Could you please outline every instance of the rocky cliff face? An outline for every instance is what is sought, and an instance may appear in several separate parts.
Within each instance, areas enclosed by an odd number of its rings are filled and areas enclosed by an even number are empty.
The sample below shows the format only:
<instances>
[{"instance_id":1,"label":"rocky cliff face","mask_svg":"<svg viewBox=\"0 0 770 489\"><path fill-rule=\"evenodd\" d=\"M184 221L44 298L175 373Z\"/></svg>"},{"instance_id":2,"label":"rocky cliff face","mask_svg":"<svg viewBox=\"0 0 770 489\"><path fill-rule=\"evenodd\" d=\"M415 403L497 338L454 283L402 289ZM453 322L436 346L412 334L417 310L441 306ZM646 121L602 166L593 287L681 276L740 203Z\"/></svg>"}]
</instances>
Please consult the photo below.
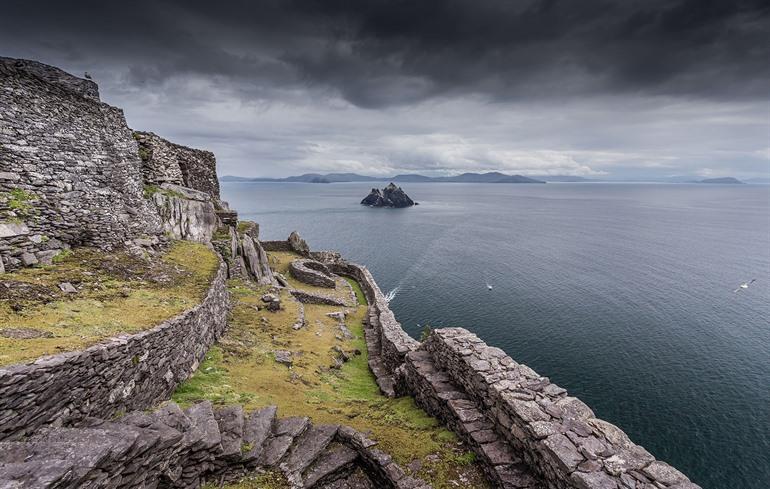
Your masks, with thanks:
<instances>
[{"instance_id":1,"label":"rocky cliff face","mask_svg":"<svg viewBox=\"0 0 770 489\"><path fill-rule=\"evenodd\" d=\"M165 183L152 193L152 200L155 205L160 216L163 229L169 236L175 239L181 239L202 242L210 241L219 224L216 212L215 202L207 193L194 190L181 186Z\"/></svg>"},{"instance_id":2,"label":"rocky cliff face","mask_svg":"<svg viewBox=\"0 0 770 489\"><path fill-rule=\"evenodd\" d=\"M368 196L361 201L361 205L366 205L374 207L387 207L402 208L415 205L415 203L402 189L391 182L388 186L381 190L374 187Z\"/></svg>"}]
</instances>

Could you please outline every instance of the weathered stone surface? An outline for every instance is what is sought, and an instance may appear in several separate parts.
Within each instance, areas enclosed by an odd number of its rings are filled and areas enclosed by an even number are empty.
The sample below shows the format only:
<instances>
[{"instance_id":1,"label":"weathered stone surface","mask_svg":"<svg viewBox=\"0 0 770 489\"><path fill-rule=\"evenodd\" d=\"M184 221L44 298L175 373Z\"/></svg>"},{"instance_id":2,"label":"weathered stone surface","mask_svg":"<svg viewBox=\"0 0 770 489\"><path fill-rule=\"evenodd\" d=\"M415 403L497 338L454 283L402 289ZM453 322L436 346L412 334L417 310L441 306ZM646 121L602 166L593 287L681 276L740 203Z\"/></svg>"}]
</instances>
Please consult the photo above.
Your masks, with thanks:
<instances>
[{"instance_id":1,"label":"weathered stone surface","mask_svg":"<svg viewBox=\"0 0 770 489\"><path fill-rule=\"evenodd\" d=\"M310 249L306 241L303 239L301 237L297 231L292 231L288 238L288 244L290 249L295 252L303 256L309 256L310 252Z\"/></svg>"},{"instance_id":2,"label":"weathered stone surface","mask_svg":"<svg viewBox=\"0 0 770 489\"><path fill-rule=\"evenodd\" d=\"M31 254L48 249L45 240L35 242L28 237L39 236L71 245L86 245L104 248L117 246L138 237L160 233L160 222L157 214L143 195L143 180L137 146L127 125L122 111L99 101L98 89L93 82L75 77L53 67L30 61L0 58L0 145L4 156L0 160L0 195L22 193L25 204L22 209L10 209L7 199L0 199L0 256L8 269L37 262L22 253Z\"/></svg>"},{"instance_id":3,"label":"weathered stone surface","mask_svg":"<svg viewBox=\"0 0 770 489\"><path fill-rule=\"evenodd\" d=\"M277 350L273 352L274 358L277 363L280 363L285 365L291 367L293 363L292 354L290 351L284 350Z\"/></svg>"},{"instance_id":4,"label":"weathered stone surface","mask_svg":"<svg viewBox=\"0 0 770 489\"><path fill-rule=\"evenodd\" d=\"M320 287L332 288L336 288L336 281L327 267L323 264L314 260L303 259L292 261L289 266L289 271L292 276L298 280L304 283Z\"/></svg>"},{"instance_id":5,"label":"weathered stone surface","mask_svg":"<svg viewBox=\"0 0 770 489\"><path fill-rule=\"evenodd\" d=\"M142 169L145 181L159 185L165 183L180 185L206 193L214 200L218 200L220 196L218 179L216 173L216 160L214 154L208 151L194 149L172 143L152 133L146 132L135 132L134 134L139 146L139 154L142 159Z\"/></svg>"},{"instance_id":6,"label":"weathered stone surface","mask_svg":"<svg viewBox=\"0 0 770 489\"><path fill-rule=\"evenodd\" d=\"M206 193L171 184L164 183L159 190L152 194L152 200L160 217L163 231L175 239L183 239L201 242L209 242L219 225L214 202L210 196Z\"/></svg>"}]
</instances>

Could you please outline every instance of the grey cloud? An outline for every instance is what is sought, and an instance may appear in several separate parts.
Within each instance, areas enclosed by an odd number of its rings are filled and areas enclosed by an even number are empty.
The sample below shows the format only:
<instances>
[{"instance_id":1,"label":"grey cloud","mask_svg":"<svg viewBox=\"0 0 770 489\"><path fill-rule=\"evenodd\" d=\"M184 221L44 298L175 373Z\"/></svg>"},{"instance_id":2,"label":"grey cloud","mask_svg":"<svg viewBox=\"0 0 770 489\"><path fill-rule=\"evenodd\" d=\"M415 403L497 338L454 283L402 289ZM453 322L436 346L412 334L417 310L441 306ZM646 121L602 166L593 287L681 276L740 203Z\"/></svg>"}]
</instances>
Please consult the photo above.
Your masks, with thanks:
<instances>
[{"instance_id":1,"label":"grey cloud","mask_svg":"<svg viewBox=\"0 0 770 489\"><path fill-rule=\"evenodd\" d=\"M406 171L445 172L496 170L527 172L604 173L620 176L716 171L755 175L767 173L770 61L770 5L756 0L524 0L426 0L416 1L276 0L224 2L171 0L127 2L38 2L7 0L0 16L0 54L37 59L79 73L90 71L100 84L105 101L125 108L130 124L217 152L223 173L282 175L300 171L345 169L371 173Z\"/></svg>"}]
</instances>

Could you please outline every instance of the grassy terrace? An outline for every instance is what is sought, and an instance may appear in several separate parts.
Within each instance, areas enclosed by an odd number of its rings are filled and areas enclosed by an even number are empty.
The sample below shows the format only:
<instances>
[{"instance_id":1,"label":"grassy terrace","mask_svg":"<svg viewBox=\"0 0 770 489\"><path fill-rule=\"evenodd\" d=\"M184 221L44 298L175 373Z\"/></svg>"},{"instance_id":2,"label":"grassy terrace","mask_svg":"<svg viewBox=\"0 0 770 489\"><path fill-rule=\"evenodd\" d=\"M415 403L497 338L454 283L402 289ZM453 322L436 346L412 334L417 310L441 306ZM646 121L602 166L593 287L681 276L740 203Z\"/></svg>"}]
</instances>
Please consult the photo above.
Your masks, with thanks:
<instances>
[{"instance_id":1,"label":"grassy terrace","mask_svg":"<svg viewBox=\"0 0 770 489\"><path fill-rule=\"evenodd\" d=\"M152 261L121 253L105 253L85 248L59 255L54 266L23 269L0 276L0 365L30 361L44 355L79 350L121 333L130 333L147 329L192 307L202 300L218 267L218 257L202 244L180 241L174 243L166 253ZM63 283L71 283L77 292L65 293L58 286Z\"/></svg>"},{"instance_id":2,"label":"grassy terrace","mask_svg":"<svg viewBox=\"0 0 770 489\"><path fill-rule=\"evenodd\" d=\"M306 326L299 330L291 329L297 318L298 306L284 289L280 292L283 309L275 313L262 309L261 295L269 289L234 279L229 284L234 304L229 331L221 341L211 349L198 371L176 391L173 399L184 406L205 398L219 404L241 403L247 410L277 404L280 416L310 416L314 423L336 423L349 425L369 434L409 472L430 482L437 488L462 487L487 487L472 454L465 450L453 434L440 426L436 420L418 409L411 398L389 399L381 395L368 366L362 324L366 311L365 300L356 282L351 283L359 299L358 307L345 308L317 305L305 305ZM289 277L287 271L288 263L297 257L289 253L269 253L272 267L286 276L293 287L306 290L318 290L329 294L330 290L307 286ZM278 476L253 477L228 488L239 489L283 487ZM274 350L289 350L294 354L291 368L274 361ZM348 313L344 324L354 337L346 338L336 319L326 315L339 310ZM340 367L334 366L340 350L344 350L351 358ZM348 285L338 284L337 293L350 295Z\"/></svg>"}]
</instances>

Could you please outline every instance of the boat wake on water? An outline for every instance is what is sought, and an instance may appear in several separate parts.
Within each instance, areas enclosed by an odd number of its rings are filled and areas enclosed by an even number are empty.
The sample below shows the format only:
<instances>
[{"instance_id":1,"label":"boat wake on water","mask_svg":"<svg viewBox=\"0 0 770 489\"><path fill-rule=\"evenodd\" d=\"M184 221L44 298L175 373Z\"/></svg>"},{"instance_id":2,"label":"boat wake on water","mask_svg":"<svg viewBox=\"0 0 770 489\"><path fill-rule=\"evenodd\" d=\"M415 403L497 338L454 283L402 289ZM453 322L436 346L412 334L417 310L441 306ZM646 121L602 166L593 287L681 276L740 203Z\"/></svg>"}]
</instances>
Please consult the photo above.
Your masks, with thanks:
<instances>
[{"instance_id":1,"label":"boat wake on water","mask_svg":"<svg viewBox=\"0 0 770 489\"><path fill-rule=\"evenodd\" d=\"M396 296L401 287L400 285L391 290L385 295L385 299L387 302L391 302Z\"/></svg>"}]
</instances>

